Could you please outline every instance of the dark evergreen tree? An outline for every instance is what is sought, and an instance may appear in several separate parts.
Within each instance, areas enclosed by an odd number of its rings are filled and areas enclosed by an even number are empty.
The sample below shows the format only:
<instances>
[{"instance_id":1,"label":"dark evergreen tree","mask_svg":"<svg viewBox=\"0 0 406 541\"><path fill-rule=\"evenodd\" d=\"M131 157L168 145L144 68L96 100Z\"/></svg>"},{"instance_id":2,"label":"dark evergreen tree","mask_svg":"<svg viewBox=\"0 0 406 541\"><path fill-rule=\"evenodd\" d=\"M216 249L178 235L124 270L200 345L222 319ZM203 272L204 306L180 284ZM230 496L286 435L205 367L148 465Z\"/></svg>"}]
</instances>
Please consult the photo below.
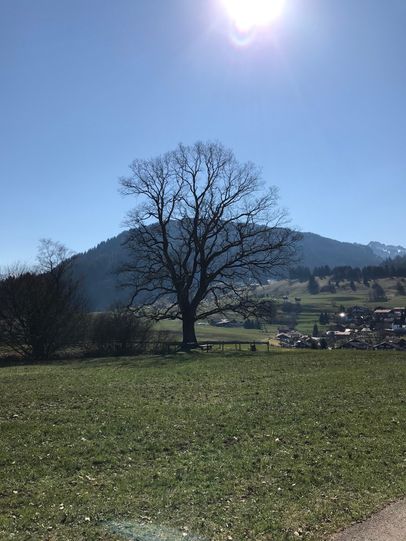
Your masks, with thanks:
<instances>
[{"instance_id":1,"label":"dark evergreen tree","mask_svg":"<svg viewBox=\"0 0 406 541\"><path fill-rule=\"evenodd\" d=\"M328 347L328 345L326 339L323 338L321 339L319 344L321 349L327 349Z\"/></svg>"},{"instance_id":2,"label":"dark evergreen tree","mask_svg":"<svg viewBox=\"0 0 406 541\"><path fill-rule=\"evenodd\" d=\"M352 280L351 279L350 286L350 287L352 291L356 291L357 289L354 281Z\"/></svg>"},{"instance_id":3,"label":"dark evergreen tree","mask_svg":"<svg viewBox=\"0 0 406 541\"><path fill-rule=\"evenodd\" d=\"M322 312L319 317L319 322L321 325L325 325L329 324L330 320L329 321L329 316L327 312Z\"/></svg>"},{"instance_id":4,"label":"dark evergreen tree","mask_svg":"<svg viewBox=\"0 0 406 541\"><path fill-rule=\"evenodd\" d=\"M320 287L318 282L314 276L310 276L308 283L308 290L310 294L315 295L313 294L318 294L320 290Z\"/></svg>"},{"instance_id":5,"label":"dark evergreen tree","mask_svg":"<svg viewBox=\"0 0 406 541\"><path fill-rule=\"evenodd\" d=\"M399 280L396 285L396 290L398 295L404 296L406 295L406 291L404 286Z\"/></svg>"},{"instance_id":6,"label":"dark evergreen tree","mask_svg":"<svg viewBox=\"0 0 406 541\"><path fill-rule=\"evenodd\" d=\"M385 292L383 288L379 283L375 282L372 286L369 296L370 301L376 302L381 301L386 301L387 299Z\"/></svg>"}]
</instances>

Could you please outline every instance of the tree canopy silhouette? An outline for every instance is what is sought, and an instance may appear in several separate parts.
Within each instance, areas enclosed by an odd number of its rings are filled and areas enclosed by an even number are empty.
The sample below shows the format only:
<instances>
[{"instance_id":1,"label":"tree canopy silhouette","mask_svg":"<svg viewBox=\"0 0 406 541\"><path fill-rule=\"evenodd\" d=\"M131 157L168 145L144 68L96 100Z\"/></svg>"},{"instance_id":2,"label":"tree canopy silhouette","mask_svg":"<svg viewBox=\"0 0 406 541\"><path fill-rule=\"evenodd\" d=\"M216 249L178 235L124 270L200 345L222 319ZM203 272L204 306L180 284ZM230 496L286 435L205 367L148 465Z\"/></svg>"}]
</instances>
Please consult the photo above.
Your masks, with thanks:
<instances>
[{"instance_id":1,"label":"tree canopy silhouette","mask_svg":"<svg viewBox=\"0 0 406 541\"><path fill-rule=\"evenodd\" d=\"M287 213L278 206L278 193L276 187L264 188L259 169L252 163L239 163L232 152L219 143L197 143L191 146L179 145L175 150L153 159L134 161L131 166L131 176L120 179L123 194L135 197L136 207L128 215L129 234L127 243L130 255L129 261L121 269L123 286L132 288L132 297L129 304L139 314L155 320L179 318L183 324L183 346L187 348L196 345L195 322L218 313L237 312L249 317L264 309L248 289L255 284L262 283L290 262L295 253L295 243L299 235L287 227Z\"/></svg>"},{"instance_id":2,"label":"tree canopy silhouette","mask_svg":"<svg viewBox=\"0 0 406 541\"><path fill-rule=\"evenodd\" d=\"M73 279L71 274L72 254L61 244L44 238L40 243L37 260L39 265L30 269L18 264L0 276L0 341L19 354L34 360L42 360L50 358L58 349L74 341L78 332L84 308L84 303L79 290L79 283Z\"/></svg>"}]
</instances>

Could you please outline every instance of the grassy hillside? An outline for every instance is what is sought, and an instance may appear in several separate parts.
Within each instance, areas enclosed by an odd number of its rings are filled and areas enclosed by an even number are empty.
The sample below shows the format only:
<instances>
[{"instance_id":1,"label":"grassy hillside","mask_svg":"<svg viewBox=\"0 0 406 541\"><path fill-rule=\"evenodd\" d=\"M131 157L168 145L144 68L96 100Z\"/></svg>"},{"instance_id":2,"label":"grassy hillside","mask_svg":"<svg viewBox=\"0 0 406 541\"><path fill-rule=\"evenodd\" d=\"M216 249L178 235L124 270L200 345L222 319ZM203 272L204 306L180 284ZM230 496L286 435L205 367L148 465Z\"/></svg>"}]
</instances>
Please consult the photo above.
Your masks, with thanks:
<instances>
[{"instance_id":1,"label":"grassy hillside","mask_svg":"<svg viewBox=\"0 0 406 541\"><path fill-rule=\"evenodd\" d=\"M347 307L358 305L365 306L373 309L377 306L406 306L406 296L398 295L396 287L398 279L387 278L376 281L384 288L388 301L369 301L369 295L372 290L363 284L356 284L356 291L352 290L349 282L343 281L336 289L336 293L320 293L312 296L308 291L306 282L284 280L275 282L270 285L256 289L256 296L274 299L280 303L284 302L283 297L288 296L290 302L294 303L296 297L301 298L301 311L298 316L296 328L303 333L311 334L315 322L322 331L324 327L319 324L320 312L337 313L341 305ZM279 324L264 325L262 330L238 328L222 328L206 325L196 325L197 338L201 342L207 340L236 340L247 341L252 340L260 341L275 338ZM177 321L163 321L157 326L157 330L168 330L174 333L174 339L181 339L181 323ZM328 280L318 280L321 286L326 285Z\"/></svg>"},{"instance_id":2,"label":"grassy hillside","mask_svg":"<svg viewBox=\"0 0 406 541\"><path fill-rule=\"evenodd\" d=\"M308 291L307 286L307 282L290 281L286 280L277 282L258 290L258 295L263 296L269 296L282 302L283 296L288 296L292 303L296 297L301 298L301 304L302 310L298 317L298 322L297 329L308 334L312 331L314 323L318 321L320 312L336 313L341 305L347 307L357 305L365 306L374 309L377 305L390 307L399 306L406 306L406 296L401 296L397 294L396 286L398 279L387 278L376 281L384 288L388 301L369 301L369 295L372 290L363 284L356 284L356 291L352 290L349 282L341 282L340 286L336 288L336 293L320 293L316 295L311 295ZM326 285L329 280L318 280L321 286Z\"/></svg>"},{"instance_id":3,"label":"grassy hillside","mask_svg":"<svg viewBox=\"0 0 406 541\"><path fill-rule=\"evenodd\" d=\"M2 436L0 440L0 539L77 541L135 539L152 540L158 531L168 541L183 539L275 541L297 539L326 540L331 532L369 514L387 502L406 494L405 456L406 420L405 405L406 355L399 353L308 352L226 355L201 354L161 358L102 360L43 366L21 366L0 369L0 417Z\"/></svg>"}]
</instances>

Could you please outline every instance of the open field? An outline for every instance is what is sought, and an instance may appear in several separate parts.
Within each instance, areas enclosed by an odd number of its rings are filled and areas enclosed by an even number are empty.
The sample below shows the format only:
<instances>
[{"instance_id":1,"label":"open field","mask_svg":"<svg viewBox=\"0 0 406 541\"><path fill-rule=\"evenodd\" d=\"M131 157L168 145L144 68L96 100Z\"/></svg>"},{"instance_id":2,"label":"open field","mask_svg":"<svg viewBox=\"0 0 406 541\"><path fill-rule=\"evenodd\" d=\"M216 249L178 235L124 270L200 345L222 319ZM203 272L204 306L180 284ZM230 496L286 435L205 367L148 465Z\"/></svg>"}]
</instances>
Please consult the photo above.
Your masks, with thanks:
<instances>
[{"instance_id":1,"label":"open field","mask_svg":"<svg viewBox=\"0 0 406 541\"><path fill-rule=\"evenodd\" d=\"M184 532L176 539L241 540L269 541L297 539L326 540L332 532L379 509L384 503L406 495L406 355L402 353L356 352L279 351L267 354L206 354L93 360L40 366L14 366L0 369L0 540L90 540L153 539L133 535L137 524L146 523L152 532L157 524Z\"/></svg>"},{"instance_id":2,"label":"open field","mask_svg":"<svg viewBox=\"0 0 406 541\"><path fill-rule=\"evenodd\" d=\"M271 332L276 330L276 327L269 325L264 330L254 329L246 329L242 327L230 328L196 324L196 333L199 343L206 341L265 341L269 339ZM166 320L156 324L155 329L169 331L174 335L175 340L182 340L182 323L178 320Z\"/></svg>"}]
</instances>

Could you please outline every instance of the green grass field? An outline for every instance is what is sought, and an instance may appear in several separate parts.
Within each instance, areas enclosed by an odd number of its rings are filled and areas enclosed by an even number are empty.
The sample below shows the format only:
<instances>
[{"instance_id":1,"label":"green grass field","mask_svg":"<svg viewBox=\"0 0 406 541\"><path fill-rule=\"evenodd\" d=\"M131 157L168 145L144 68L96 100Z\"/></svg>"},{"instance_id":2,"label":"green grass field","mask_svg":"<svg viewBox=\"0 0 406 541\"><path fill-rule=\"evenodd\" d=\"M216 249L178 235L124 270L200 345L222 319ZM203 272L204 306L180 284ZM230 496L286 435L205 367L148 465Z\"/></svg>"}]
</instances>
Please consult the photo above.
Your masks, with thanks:
<instances>
[{"instance_id":1,"label":"green grass field","mask_svg":"<svg viewBox=\"0 0 406 541\"><path fill-rule=\"evenodd\" d=\"M84 540L159 539L152 533L164 527L172 528L163 540L185 539L274 541L295 539L326 540L334 531L368 515L386 503L406 494L406 354L393 352L278 352L268 354L205 354L93 360L49 365L4 367L0 369L0 540Z\"/></svg>"},{"instance_id":2,"label":"green grass field","mask_svg":"<svg viewBox=\"0 0 406 541\"><path fill-rule=\"evenodd\" d=\"M213 325L202 325L196 324L195 328L198 341L202 343L206 341L267 341L270 335L270 327L262 330L254 329L246 329L242 327L230 328L211 326ZM156 324L155 329L157 331L161 330L170 331L176 340L182 340L182 323L178 320L166 320Z\"/></svg>"}]
</instances>

